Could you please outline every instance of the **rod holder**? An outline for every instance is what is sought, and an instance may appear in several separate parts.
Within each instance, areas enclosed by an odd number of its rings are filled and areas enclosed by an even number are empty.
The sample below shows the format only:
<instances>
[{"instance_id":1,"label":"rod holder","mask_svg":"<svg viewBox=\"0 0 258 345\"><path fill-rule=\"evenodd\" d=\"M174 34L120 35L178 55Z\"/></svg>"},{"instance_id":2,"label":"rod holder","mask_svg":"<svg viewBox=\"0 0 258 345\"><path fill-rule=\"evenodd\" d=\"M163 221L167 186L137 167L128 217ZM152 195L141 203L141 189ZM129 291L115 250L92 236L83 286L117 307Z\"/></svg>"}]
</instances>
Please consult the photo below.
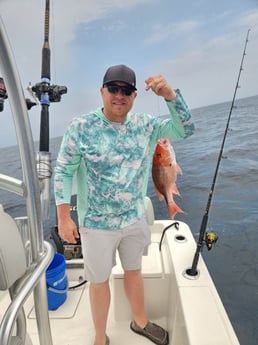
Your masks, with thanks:
<instances>
[{"instance_id":1,"label":"rod holder","mask_svg":"<svg viewBox=\"0 0 258 345\"><path fill-rule=\"evenodd\" d=\"M37 155L36 161L39 183L40 181L40 191L41 191L40 195L41 203L42 217L44 220L49 219L50 210L51 190L51 179L52 175L51 158L51 153L46 151L40 151Z\"/></svg>"}]
</instances>

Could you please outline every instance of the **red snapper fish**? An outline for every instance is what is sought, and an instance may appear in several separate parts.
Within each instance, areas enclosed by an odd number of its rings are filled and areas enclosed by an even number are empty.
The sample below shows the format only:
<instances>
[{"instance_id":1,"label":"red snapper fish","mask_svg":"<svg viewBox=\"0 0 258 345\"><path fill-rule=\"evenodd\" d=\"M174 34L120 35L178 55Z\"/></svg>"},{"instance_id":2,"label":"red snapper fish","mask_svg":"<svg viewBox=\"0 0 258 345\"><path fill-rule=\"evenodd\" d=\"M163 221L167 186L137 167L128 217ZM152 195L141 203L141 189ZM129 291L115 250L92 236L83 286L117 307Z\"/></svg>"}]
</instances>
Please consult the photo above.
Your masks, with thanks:
<instances>
[{"instance_id":1,"label":"red snapper fish","mask_svg":"<svg viewBox=\"0 0 258 345\"><path fill-rule=\"evenodd\" d=\"M170 217L174 220L176 213L180 213L184 212L175 202L173 198L173 194L180 195L176 185L177 173L182 174L182 170L176 161L176 156L173 148L170 143L169 139L166 138L158 140L153 157L152 172L152 176L156 191L158 197L160 201L165 199Z\"/></svg>"}]
</instances>

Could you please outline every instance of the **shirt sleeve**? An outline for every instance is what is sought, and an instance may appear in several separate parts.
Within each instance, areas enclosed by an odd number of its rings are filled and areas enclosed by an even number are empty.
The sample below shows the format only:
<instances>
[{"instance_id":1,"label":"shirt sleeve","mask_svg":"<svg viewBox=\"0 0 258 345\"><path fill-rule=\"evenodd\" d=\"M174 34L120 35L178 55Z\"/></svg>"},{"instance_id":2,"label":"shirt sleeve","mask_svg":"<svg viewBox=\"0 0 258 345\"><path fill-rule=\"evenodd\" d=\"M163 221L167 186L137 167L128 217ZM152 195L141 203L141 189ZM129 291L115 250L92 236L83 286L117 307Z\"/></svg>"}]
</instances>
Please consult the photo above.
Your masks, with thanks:
<instances>
[{"instance_id":1,"label":"shirt sleeve","mask_svg":"<svg viewBox=\"0 0 258 345\"><path fill-rule=\"evenodd\" d=\"M170 118L162 121L160 125L158 138L167 137L172 141L180 139L186 138L193 134L194 130L194 125L191 121L191 114L185 101L179 89L176 89L176 97L174 101L166 101L170 114Z\"/></svg>"},{"instance_id":2,"label":"shirt sleeve","mask_svg":"<svg viewBox=\"0 0 258 345\"><path fill-rule=\"evenodd\" d=\"M75 121L70 125L64 135L59 152L56 163L54 181L54 192L56 203L56 205L65 204L70 204L70 200L72 192L73 186L73 177L77 170L79 166L81 161L81 157L78 151L77 145L78 129Z\"/></svg>"}]
</instances>

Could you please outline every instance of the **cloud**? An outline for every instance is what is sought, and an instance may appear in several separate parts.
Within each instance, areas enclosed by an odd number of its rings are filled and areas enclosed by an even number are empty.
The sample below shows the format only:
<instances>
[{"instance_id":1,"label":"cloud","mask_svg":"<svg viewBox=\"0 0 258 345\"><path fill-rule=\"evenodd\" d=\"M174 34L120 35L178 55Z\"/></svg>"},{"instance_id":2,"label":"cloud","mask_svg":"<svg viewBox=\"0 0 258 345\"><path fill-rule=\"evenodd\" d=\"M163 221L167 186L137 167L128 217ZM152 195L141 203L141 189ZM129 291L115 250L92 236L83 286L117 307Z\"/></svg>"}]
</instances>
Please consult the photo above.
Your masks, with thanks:
<instances>
[{"instance_id":1,"label":"cloud","mask_svg":"<svg viewBox=\"0 0 258 345\"><path fill-rule=\"evenodd\" d=\"M56 0L50 2L50 47L53 52L66 52L60 60L63 65L71 60L72 53L69 49L69 45L75 40L81 25L93 22L109 16L114 12L121 11L125 12L133 8L148 3L148 0L132 0L128 2L122 2L119 0L88 0L76 0L72 4L70 0ZM18 63L19 70L21 70L22 77L27 74L34 77L39 68L41 59L41 48L43 44L43 29L45 5L44 1L21 0L1 1L1 15L4 21L8 35L14 51L15 56L19 56ZM61 55L63 53L56 53Z\"/></svg>"},{"instance_id":2,"label":"cloud","mask_svg":"<svg viewBox=\"0 0 258 345\"><path fill-rule=\"evenodd\" d=\"M217 35L202 42L202 45L198 45L194 48L189 49L170 59L164 59L158 63L162 66L162 72L176 85L181 87L191 109L192 108L231 100L232 98L238 75L246 36L249 25L255 23L258 11L248 11L238 18L241 28L234 26L235 30L232 30L233 22L231 24L231 30L224 34ZM254 71L258 69L257 60L257 55L258 31L252 29L250 33L249 40L244 61L244 70L241 75L240 83L241 87L238 91L237 97L241 98L258 94L256 75Z\"/></svg>"},{"instance_id":3,"label":"cloud","mask_svg":"<svg viewBox=\"0 0 258 345\"><path fill-rule=\"evenodd\" d=\"M246 26L250 28L252 30L257 31L258 29L258 9L254 9L250 11L248 11L246 12L241 19L240 23L244 26Z\"/></svg>"},{"instance_id":4,"label":"cloud","mask_svg":"<svg viewBox=\"0 0 258 345\"><path fill-rule=\"evenodd\" d=\"M179 2L175 11L169 12L165 10L172 5L171 0L133 0L126 2L118 0L76 0L71 4L70 0L51 0L50 21L51 76L52 83L68 86L68 94L63 96L61 103L51 104L50 110L51 136L61 135L72 117L95 108L100 104L99 87L104 69L110 64L122 61L136 69L139 90L134 109L138 111L146 111L152 113L167 113L166 105L154 95L144 91L144 79L153 73L161 73L176 87L181 88L190 108L230 100L235 83L247 29L251 28L245 67L239 95L243 97L257 93L257 83L254 71L257 71L258 12L256 8L245 11L241 8L248 8L239 0L233 8L225 2L215 4L216 9L205 1L195 1L186 9ZM41 50L43 43L44 1L26 0L17 0L7 1L1 0L1 11L16 60L24 90L30 81L33 83L40 82ZM40 107L35 107L29 112L36 139L37 137ZM8 127L3 133L10 133ZM6 140L12 140L10 134Z\"/></svg>"},{"instance_id":5,"label":"cloud","mask_svg":"<svg viewBox=\"0 0 258 345\"><path fill-rule=\"evenodd\" d=\"M158 43L163 42L169 39L171 41L176 38L180 37L181 35L185 35L191 32L191 33L199 28L200 28L201 24L200 22L193 20L184 20L186 21L181 21L174 23L175 22L170 22L163 24L160 23L153 26L153 30L152 31L145 40L145 43L149 45L157 44Z\"/></svg>"}]
</instances>

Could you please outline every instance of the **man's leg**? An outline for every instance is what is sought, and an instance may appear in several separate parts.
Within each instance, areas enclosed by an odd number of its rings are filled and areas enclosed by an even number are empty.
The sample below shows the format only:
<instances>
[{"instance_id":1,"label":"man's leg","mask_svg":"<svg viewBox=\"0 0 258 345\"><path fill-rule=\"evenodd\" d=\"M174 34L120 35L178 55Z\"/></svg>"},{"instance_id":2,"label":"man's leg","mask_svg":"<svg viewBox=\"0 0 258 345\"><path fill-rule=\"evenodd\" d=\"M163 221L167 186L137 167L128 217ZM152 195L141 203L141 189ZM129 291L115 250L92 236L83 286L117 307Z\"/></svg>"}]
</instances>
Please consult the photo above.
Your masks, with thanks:
<instances>
[{"instance_id":1,"label":"man's leg","mask_svg":"<svg viewBox=\"0 0 258 345\"><path fill-rule=\"evenodd\" d=\"M106 337L106 330L107 320L110 303L110 295L109 280L102 283L91 283L89 292L90 294L90 299L93 322L95 327L96 338L95 336L95 345L104 345Z\"/></svg>"},{"instance_id":2,"label":"man's leg","mask_svg":"<svg viewBox=\"0 0 258 345\"><path fill-rule=\"evenodd\" d=\"M146 222L143 218L142 220L131 226L126 229L124 237L120 244L119 249L120 258L125 272L124 275L124 282L126 294L130 303L133 316L133 320L130 325L130 327L134 332L146 337L155 343L161 345L169 345L168 333L165 329L154 323L149 321L145 313L144 298L144 284L140 266L141 268L142 257L145 253L146 246L148 246L150 242L150 231Z\"/></svg>"},{"instance_id":3,"label":"man's leg","mask_svg":"<svg viewBox=\"0 0 258 345\"><path fill-rule=\"evenodd\" d=\"M143 279L141 274L141 270L129 270L124 272L124 281L125 291L128 299L130 303L133 315L134 320L140 327L144 328L147 324L148 320L145 313L144 304L144 292Z\"/></svg>"}]
</instances>

